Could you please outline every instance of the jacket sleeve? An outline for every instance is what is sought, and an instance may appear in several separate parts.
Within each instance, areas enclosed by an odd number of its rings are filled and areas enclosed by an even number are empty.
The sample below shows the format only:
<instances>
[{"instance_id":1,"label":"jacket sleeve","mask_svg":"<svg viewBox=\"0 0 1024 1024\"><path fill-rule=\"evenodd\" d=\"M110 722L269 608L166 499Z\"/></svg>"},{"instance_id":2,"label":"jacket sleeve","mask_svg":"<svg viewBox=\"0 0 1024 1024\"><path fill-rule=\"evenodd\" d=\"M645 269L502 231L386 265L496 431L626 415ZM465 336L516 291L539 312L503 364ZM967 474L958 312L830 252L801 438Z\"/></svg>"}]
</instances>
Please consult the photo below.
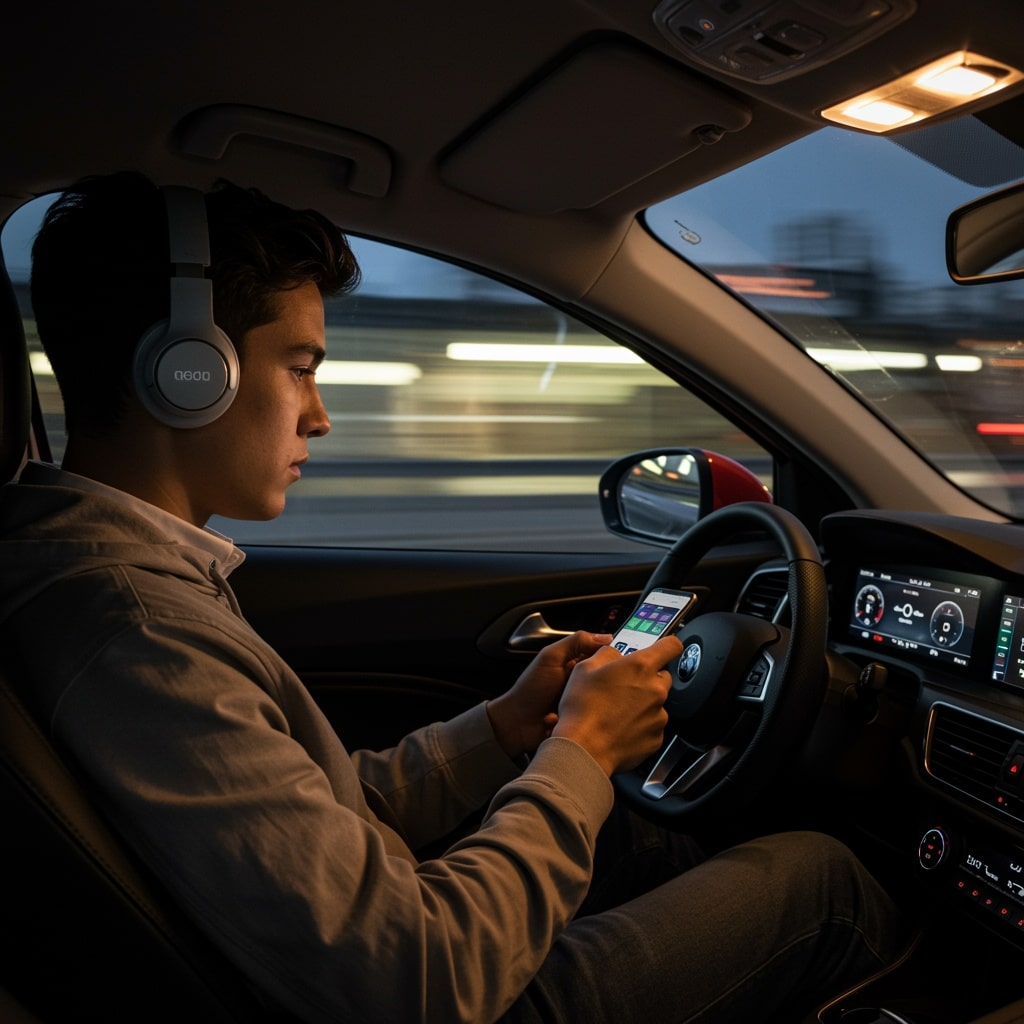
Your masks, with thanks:
<instances>
[{"instance_id":1,"label":"jacket sleeve","mask_svg":"<svg viewBox=\"0 0 1024 1024\"><path fill-rule=\"evenodd\" d=\"M497 743L484 705L480 704L447 722L431 724L410 734L394 747L380 752L356 751L352 757L359 775L380 793L394 813L411 847L415 850L452 832L470 814L488 803L500 787L518 777L522 768L511 761Z\"/></svg>"},{"instance_id":2,"label":"jacket sleeve","mask_svg":"<svg viewBox=\"0 0 1024 1024\"><path fill-rule=\"evenodd\" d=\"M498 791L478 832L435 860L417 863L367 809L352 762L315 714L269 696L283 684L278 670L246 641L215 625L146 618L129 624L94 654L62 694L53 719L54 736L86 773L113 823L189 913L255 984L305 1021L486 1021L498 1018L524 988L579 905L589 882L595 836L612 803L610 782L582 748L560 738L545 741L527 768ZM467 788L456 804L476 801L470 770L478 757L493 767L494 750L477 712L451 729L429 730L370 770L381 780L407 778L389 797L402 810L422 798L429 806L437 777ZM419 760L413 749L424 744L436 754L419 780L394 766Z\"/></svg>"}]
</instances>

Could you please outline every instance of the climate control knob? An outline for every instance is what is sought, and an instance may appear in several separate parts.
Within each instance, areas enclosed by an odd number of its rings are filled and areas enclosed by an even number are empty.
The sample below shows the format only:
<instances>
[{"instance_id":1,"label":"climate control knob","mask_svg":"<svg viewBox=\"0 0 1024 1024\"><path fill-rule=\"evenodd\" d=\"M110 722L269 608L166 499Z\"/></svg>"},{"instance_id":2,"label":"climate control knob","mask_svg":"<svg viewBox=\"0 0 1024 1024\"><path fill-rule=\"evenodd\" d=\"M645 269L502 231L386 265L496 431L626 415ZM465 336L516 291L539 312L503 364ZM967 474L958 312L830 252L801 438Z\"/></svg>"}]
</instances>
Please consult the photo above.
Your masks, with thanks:
<instances>
[{"instance_id":1,"label":"climate control knob","mask_svg":"<svg viewBox=\"0 0 1024 1024\"><path fill-rule=\"evenodd\" d=\"M927 830L921 838L918 849L918 862L921 868L927 871L935 870L944 864L948 856L950 844L948 838L942 829L935 827Z\"/></svg>"}]
</instances>

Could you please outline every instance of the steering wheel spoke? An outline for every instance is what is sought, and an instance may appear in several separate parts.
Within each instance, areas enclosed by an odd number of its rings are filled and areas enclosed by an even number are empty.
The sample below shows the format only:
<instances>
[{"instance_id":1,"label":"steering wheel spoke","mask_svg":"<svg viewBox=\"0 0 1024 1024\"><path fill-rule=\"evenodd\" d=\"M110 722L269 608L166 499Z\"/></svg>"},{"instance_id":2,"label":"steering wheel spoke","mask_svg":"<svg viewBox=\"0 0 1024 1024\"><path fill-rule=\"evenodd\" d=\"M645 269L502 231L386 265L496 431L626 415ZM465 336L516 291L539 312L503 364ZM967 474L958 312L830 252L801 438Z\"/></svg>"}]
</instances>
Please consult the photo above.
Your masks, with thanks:
<instances>
[{"instance_id":1,"label":"steering wheel spoke","mask_svg":"<svg viewBox=\"0 0 1024 1024\"><path fill-rule=\"evenodd\" d=\"M678 736L672 736L642 785L643 795L653 800L659 800L669 795L684 797L731 757L732 749L722 744L718 744L710 749L701 751Z\"/></svg>"}]
</instances>

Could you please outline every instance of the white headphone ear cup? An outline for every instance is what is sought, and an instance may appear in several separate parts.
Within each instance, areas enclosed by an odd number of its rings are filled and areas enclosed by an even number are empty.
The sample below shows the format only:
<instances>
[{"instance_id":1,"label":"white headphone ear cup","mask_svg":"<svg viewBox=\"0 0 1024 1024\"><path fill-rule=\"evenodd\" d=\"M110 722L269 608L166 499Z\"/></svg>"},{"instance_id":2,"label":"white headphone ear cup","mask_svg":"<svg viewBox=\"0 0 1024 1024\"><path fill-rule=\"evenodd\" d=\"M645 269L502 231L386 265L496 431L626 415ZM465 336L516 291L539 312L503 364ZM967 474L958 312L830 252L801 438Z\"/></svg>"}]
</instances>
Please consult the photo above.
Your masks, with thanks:
<instances>
[{"instance_id":1,"label":"white headphone ear cup","mask_svg":"<svg viewBox=\"0 0 1024 1024\"><path fill-rule=\"evenodd\" d=\"M199 427L212 422L226 411L237 393L239 370L237 353L226 334L211 322L201 338L190 335L174 337L169 334L169 321L165 320L153 325L141 338L136 348L133 374L136 393L146 410L163 424L181 429Z\"/></svg>"}]
</instances>

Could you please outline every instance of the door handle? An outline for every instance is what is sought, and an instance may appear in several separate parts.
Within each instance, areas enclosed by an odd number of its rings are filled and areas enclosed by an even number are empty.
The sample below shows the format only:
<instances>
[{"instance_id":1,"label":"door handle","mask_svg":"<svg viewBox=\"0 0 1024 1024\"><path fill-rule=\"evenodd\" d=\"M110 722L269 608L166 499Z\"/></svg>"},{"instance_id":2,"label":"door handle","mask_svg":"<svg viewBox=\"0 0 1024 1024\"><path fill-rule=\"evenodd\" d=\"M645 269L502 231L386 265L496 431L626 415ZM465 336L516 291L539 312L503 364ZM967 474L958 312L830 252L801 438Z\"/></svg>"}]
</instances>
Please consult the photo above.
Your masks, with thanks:
<instances>
[{"instance_id":1,"label":"door handle","mask_svg":"<svg viewBox=\"0 0 1024 1024\"><path fill-rule=\"evenodd\" d=\"M549 626L541 612L533 612L525 617L512 633L508 640L508 647L513 650L520 651L536 651L563 637L571 635L571 631L556 630Z\"/></svg>"}]
</instances>

